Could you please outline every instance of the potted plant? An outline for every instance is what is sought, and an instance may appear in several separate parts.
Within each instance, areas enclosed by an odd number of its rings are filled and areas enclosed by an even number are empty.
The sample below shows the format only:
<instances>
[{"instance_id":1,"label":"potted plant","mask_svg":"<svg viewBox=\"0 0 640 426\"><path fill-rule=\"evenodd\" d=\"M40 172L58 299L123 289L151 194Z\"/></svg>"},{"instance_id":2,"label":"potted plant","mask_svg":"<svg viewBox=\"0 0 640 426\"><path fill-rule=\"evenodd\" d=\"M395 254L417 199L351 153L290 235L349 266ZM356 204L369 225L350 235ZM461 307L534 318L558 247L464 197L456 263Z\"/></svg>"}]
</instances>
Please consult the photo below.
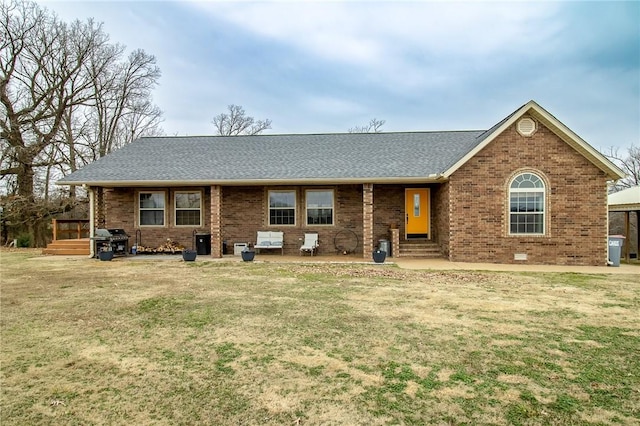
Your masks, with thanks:
<instances>
[{"instance_id":1,"label":"potted plant","mask_svg":"<svg viewBox=\"0 0 640 426\"><path fill-rule=\"evenodd\" d=\"M241 254L243 261L248 262L253 261L255 256L255 249L254 249L252 244L248 243L244 249L242 250Z\"/></svg>"},{"instance_id":2,"label":"potted plant","mask_svg":"<svg viewBox=\"0 0 640 426\"><path fill-rule=\"evenodd\" d=\"M383 251L378 248L377 249L373 251L372 255L375 263L384 263L387 254L386 251Z\"/></svg>"},{"instance_id":3,"label":"potted plant","mask_svg":"<svg viewBox=\"0 0 640 426\"><path fill-rule=\"evenodd\" d=\"M103 261L111 261L113 258L114 254L110 247L105 247L100 250L98 254L100 260Z\"/></svg>"},{"instance_id":4,"label":"potted plant","mask_svg":"<svg viewBox=\"0 0 640 426\"><path fill-rule=\"evenodd\" d=\"M182 252L182 256L184 261L195 261L197 256L197 250L185 249Z\"/></svg>"}]
</instances>

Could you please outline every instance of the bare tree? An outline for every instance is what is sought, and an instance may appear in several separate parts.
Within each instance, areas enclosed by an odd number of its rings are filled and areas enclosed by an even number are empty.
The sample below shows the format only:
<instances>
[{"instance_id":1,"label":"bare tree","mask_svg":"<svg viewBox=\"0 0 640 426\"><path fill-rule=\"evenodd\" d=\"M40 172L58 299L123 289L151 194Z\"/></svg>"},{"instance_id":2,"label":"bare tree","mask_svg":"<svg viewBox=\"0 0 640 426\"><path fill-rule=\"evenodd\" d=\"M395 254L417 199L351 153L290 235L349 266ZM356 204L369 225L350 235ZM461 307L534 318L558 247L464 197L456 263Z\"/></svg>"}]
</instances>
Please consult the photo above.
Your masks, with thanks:
<instances>
[{"instance_id":1,"label":"bare tree","mask_svg":"<svg viewBox=\"0 0 640 426\"><path fill-rule=\"evenodd\" d=\"M85 67L92 79L91 98L84 105L69 110L63 122L62 133L64 149L60 149L59 155L66 160L59 168L60 174L64 175L117 149L142 136L159 135L163 133L160 124L162 120L162 111L152 102L152 91L157 84L160 74L155 58L141 50L135 50L125 60L121 60L124 50L123 46L110 44L96 50ZM75 190L72 186L69 195L74 196Z\"/></svg>"},{"instance_id":2,"label":"bare tree","mask_svg":"<svg viewBox=\"0 0 640 426\"><path fill-rule=\"evenodd\" d=\"M160 71L156 64L155 57L139 49L132 52L124 62L118 62L121 51L98 52L91 70L94 82L94 98L90 110L91 118L94 123L92 139L96 145L91 147L95 158L101 157L131 141L149 128L156 127L160 123L162 116L161 110L154 105L151 98L151 93L157 84L160 76ZM102 67L104 54L110 61L105 71Z\"/></svg>"},{"instance_id":3,"label":"bare tree","mask_svg":"<svg viewBox=\"0 0 640 426\"><path fill-rule=\"evenodd\" d=\"M101 26L90 20L84 23L77 21L67 25L32 2L12 1L0 3L0 136L3 146L2 162L0 166L0 177L9 178L14 188L13 198L7 202L6 217L14 223L22 223L25 231L29 233L36 244L42 244L45 239L41 224L42 216L41 202L37 199L35 186L37 170L51 164L52 145L57 143L64 116L68 109L85 103L90 97L91 80L84 70L84 64L96 48L107 43L108 39Z\"/></svg>"},{"instance_id":4,"label":"bare tree","mask_svg":"<svg viewBox=\"0 0 640 426\"><path fill-rule=\"evenodd\" d=\"M228 106L228 113L222 113L214 117L211 124L214 124L217 135L226 136L251 135L257 135L268 129L271 129L271 119L259 120L255 120L254 117L247 116L242 106L232 104Z\"/></svg>"},{"instance_id":5,"label":"bare tree","mask_svg":"<svg viewBox=\"0 0 640 426\"><path fill-rule=\"evenodd\" d=\"M84 23L77 21L69 25L59 21L55 15L49 15L34 3L26 2L0 3L0 105L0 136L6 144L9 151L0 167L0 176L15 176L17 195L33 200L35 168L47 165L48 157L45 152L49 145L56 142L65 114L69 108L85 103L91 96L91 79L83 70L83 65L89 58L92 51L107 42L108 38L100 26L91 21Z\"/></svg>"},{"instance_id":6,"label":"bare tree","mask_svg":"<svg viewBox=\"0 0 640 426\"><path fill-rule=\"evenodd\" d=\"M618 181L612 190L615 192L622 189L632 186L640 185L640 146L636 146L632 144L628 149L626 154L620 154L618 148L610 148L609 153L604 155L608 158L624 171L627 177Z\"/></svg>"},{"instance_id":7,"label":"bare tree","mask_svg":"<svg viewBox=\"0 0 640 426\"><path fill-rule=\"evenodd\" d=\"M382 127L386 122L386 120L379 120L373 117L367 125L361 126L356 126L348 130L349 133L382 133Z\"/></svg>"},{"instance_id":8,"label":"bare tree","mask_svg":"<svg viewBox=\"0 0 640 426\"><path fill-rule=\"evenodd\" d=\"M109 36L92 19L82 22L77 20L69 24L60 21L56 15L30 1L10 0L0 2L0 150L0 178L4 181L8 196L0 201L4 205L5 216L10 216L14 223L23 224L35 243L43 244L42 221L47 215L70 207L75 201L58 196L53 204L48 198L52 178L64 175L144 134L158 134L162 113L152 102L151 94L161 74L154 57L138 49L123 60L124 46L109 43Z\"/></svg>"}]
</instances>

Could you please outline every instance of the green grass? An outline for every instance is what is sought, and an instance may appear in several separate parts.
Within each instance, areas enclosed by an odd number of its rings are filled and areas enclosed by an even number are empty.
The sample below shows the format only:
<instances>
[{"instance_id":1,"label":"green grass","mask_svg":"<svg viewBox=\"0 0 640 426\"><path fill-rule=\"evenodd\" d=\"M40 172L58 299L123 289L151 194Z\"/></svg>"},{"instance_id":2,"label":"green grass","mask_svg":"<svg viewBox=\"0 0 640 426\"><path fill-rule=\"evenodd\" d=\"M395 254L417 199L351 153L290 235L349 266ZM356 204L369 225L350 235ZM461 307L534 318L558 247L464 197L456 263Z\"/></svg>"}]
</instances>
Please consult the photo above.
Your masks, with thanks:
<instances>
[{"instance_id":1,"label":"green grass","mask_svg":"<svg viewBox=\"0 0 640 426\"><path fill-rule=\"evenodd\" d=\"M575 425L640 424L640 287L638 275L527 274L466 271L406 271L393 266L159 261L128 261L100 262L89 259L65 260L35 255L33 251L0 252L1 272L1 398L0 425L51 424L284 425L288 424L369 425L477 424L496 425L571 424Z\"/></svg>"}]
</instances>

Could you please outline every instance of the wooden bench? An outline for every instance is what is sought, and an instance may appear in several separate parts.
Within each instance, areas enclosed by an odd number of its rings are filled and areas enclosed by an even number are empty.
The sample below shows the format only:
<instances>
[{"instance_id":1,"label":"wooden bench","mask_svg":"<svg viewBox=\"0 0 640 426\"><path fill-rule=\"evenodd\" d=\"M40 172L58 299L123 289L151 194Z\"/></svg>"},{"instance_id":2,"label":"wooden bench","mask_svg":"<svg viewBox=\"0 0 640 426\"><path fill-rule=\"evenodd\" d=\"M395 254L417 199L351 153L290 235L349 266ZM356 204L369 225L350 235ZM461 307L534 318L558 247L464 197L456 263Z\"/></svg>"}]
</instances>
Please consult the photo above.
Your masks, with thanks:
<instances>
[{"instance_id":1,"label":"wooden bench","mask_svg":"<svg viewBox=\"0 0 640 426\"><path fill-rule=\"evenodd\" d=\"M275 231L257 231L257 241L254 247L256 250L263 249L280 249L283 256L284 254L284 249L283 232Z\"/></svg>"}]
</instances>

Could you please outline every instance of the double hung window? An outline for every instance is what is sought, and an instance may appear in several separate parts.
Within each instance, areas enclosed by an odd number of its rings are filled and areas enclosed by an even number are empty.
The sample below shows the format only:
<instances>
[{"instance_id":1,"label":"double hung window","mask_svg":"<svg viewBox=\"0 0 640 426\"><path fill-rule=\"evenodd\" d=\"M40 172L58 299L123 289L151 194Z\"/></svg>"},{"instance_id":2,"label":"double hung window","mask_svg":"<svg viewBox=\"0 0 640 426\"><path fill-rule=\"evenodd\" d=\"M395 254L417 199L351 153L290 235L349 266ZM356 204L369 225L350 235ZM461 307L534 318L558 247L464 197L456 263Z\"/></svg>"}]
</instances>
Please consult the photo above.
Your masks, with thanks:
<instances>
[{"instance_id":1,"label":"double hung window","mask_svg":"<svg viewBox=\"0 0 640 426\"><path fill-rule=\"evenodd\" d=\"M334 221L334 194L333 190L308 190L306 193L306 203L307 225L333 225Z\"/></svg>"},{"instance_id":2,"label":"double hung window","mask_svg":"<svg viewBox=\"0 0 640 426\"><path fill-rule=\"evenodd\" d=\"M295 191L269 191L269 225L295 225L296 199Z\"/></svg>"},{"instance_id":3,"label":"double hung window","mask_svg":"<svg viewBox=\"0 0 640 426\"><path fill-rule=\"evenodd\" d=\"M201 191L192 191L186 192L175 192L175 226L190 226L201 227L201 212L202 208Z\"/></svg>"},{"instance_id":4,"label":"double hung window","mask_svg":"<svg viewBox=\"0 0 640 426\"><path fill-rule=\"evenodd\" d=\"M164 226L165 222L165 192L139 192L139 226Z\"/></svg>"}]
</instances>

